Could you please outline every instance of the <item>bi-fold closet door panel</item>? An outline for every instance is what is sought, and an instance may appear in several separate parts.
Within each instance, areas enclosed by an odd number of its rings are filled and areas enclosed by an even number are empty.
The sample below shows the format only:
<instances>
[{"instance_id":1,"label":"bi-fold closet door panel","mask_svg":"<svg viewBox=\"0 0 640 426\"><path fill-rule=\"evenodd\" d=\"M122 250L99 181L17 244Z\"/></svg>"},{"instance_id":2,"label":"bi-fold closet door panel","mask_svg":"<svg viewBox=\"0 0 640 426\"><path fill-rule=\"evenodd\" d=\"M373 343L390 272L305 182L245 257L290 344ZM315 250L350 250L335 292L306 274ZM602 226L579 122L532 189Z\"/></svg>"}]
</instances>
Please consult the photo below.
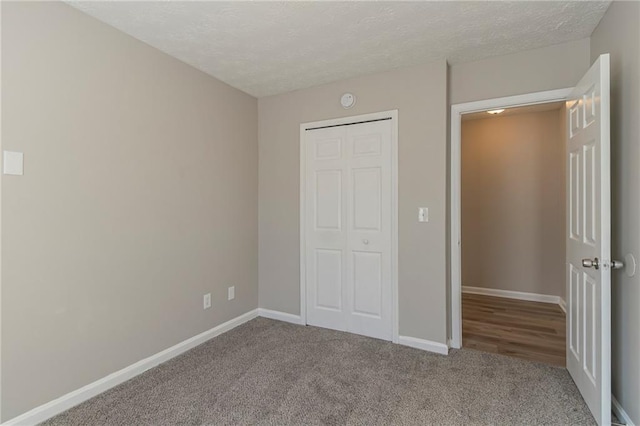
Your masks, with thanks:
<instances>
[{"instance_id":1,"label":"bi-fold closet door panel","mask_svg":"<svg viewBox=\"0 0 640 426\"><path fill-rule=\"evenodd\" d=\"M346 307L347 275L346 271L347 255L347 202L346 180L348 169L346 135L344 127L331 128L307 131L305 136L306 150L306 180L305 221L307 308L307 324L315 325L343 331L347 331Z\"/></svg>"},{"instance_id":2,"label":"bi-fold closet door panel","mask_svg":"<svg viewBox=\"0 0 640 426\"><path fill-rule=\"evenodd\" d=\"M391 243L392 234L391 147L391 120L373 122L306 131L306 168L305 209L307 312L307 324L314 325L390 340L392 336Z\"/></svg>"}]
</instances>

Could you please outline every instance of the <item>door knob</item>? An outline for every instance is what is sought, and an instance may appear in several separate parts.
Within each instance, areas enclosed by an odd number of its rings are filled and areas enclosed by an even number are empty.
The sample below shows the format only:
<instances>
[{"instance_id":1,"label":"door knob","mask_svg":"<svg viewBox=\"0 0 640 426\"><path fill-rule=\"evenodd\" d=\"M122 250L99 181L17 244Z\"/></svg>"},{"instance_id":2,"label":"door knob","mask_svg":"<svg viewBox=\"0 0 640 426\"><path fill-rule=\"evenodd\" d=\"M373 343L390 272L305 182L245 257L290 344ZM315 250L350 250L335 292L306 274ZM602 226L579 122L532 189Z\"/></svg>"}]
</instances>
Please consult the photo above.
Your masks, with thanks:
<instances>
[{"instance_id":1,"label":"door knob","mask_svg":"<svg viewBox=\"0 0 640 426\"><path fill-rule=\"evenodd\" d=\"M598 258L597 257L592 260L590 259L582 259L582 266L586 268L593 268L597 270L598 270L600 265L599 262Z\"/></svg>"},{"instance_id":2,"label":"door knob","mask_svg":"<svg viewBox=\"0 0 640 426\"><path fill-rule=\"evenodd\" d=\"M617 260L611 260L610 267L611 265L611 269L623 269L625 266L624 262Z\"/></svg>"},{"instance_id":3,"label":"door knob","mask_svg":"<svg viewBox=\"0 0 640 426\"><path fill-rule=\"evenodd\" d=\"M593 259L595 260L587 259L582 259L582 265L583 267L599 269L600 264L598 258ZM617 260L612 260L610 265L611 269L620 269L624 268L624 262Z\"/></svg>"},{"instance_id":4,"label":"door knob","mask_svg":"<svg viewBox=\"0 0 640 426\"><path fill-rule=\"evenodd\" d=\"M363 244L367 245L369 244L369 240L368 239L364 239L362 240Z\"/></svg>"}]
</instances>

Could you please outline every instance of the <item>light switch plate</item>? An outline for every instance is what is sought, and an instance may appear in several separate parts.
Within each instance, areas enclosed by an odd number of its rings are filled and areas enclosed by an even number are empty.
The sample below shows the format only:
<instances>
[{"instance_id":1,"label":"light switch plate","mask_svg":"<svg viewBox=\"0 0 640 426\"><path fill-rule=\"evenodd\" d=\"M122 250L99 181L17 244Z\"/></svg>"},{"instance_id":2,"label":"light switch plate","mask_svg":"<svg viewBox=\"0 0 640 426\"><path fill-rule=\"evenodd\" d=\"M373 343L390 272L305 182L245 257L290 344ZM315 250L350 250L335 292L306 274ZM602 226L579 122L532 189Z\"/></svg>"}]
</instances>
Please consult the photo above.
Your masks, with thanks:
<instances>
[{"instance_id":1,"label":"light switch plate","mask_svg":"<svg viewBox=\"0 0 640 426\"><path fill-rule=\"evenodd\" d=\"M428 208L424 207L420 207L419 209L418 216L418 221L421 222L427 222L429 221Z\"/></svg>"},{"instance_id":2,"label":"light switch plate","mask_svg":"<svg viewBox=\"0 0 640 426\"><path fill-rule=\"evenodd\" d=\"M23 175L23 152L3 151L3 173L6 175Z\"/></svg>"}]
</instances>

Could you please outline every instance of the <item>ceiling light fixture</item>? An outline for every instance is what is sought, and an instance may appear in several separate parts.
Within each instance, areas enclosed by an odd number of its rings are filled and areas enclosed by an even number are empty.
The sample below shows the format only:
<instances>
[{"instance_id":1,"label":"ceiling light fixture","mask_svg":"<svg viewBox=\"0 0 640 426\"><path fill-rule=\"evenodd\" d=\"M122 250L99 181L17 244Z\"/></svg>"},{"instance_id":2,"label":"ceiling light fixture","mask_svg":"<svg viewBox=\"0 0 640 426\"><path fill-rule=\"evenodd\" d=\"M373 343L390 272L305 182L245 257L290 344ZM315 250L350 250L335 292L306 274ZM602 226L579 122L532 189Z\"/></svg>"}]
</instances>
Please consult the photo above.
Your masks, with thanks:
<instances>
[{"instance_id":1,"label":"ceiling light fixture","mask_svg":"<svg viewBox=\"0 0 640 426\"><path fill-rule=\"evenodd\" d=\"M486 112L493 115L498 114L499 114L505 111L503 110L505 109L498 109L496 110L492 110Z\"/></svg>"}]
</instances>

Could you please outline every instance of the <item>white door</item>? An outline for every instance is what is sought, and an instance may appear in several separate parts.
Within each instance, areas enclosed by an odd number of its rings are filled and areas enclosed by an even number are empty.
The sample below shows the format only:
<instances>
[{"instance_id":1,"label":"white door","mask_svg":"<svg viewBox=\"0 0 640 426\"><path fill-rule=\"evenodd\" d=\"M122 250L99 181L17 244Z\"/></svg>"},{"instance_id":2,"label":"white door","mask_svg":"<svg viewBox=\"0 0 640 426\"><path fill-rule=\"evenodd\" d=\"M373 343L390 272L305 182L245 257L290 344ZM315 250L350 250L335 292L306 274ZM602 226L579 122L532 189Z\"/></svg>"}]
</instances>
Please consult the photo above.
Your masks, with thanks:
<instances>
[{"instance_id":1,"label":"white door","mask_svg":"<svg viewBox=\"0 0 640 426\"><path fill-rule=\"evenodd\" d=\"M392 294L391 283L392 193L391 189L392 145L391 119L310 130L305 131L306 172L305 181L305 262L307 297L307 324L356 333L387 340L392 339Z\"/></svg>"},{"instance_id":2,"label":"white door","mask_svg":"<svg viewBox=\"0 0 640 426\"><path fill-rule=\"evenodd\" d=\"M610 127L609 94L609 55L601 55L591 68L578 84L567 101L567 136L568 140L567 159L567 213L567 272L568 294L567 333L567 368L598 423L602 425L610 423L611 410L610 311L611 256L610 243Z\"/></svg>"}]
</instances>

